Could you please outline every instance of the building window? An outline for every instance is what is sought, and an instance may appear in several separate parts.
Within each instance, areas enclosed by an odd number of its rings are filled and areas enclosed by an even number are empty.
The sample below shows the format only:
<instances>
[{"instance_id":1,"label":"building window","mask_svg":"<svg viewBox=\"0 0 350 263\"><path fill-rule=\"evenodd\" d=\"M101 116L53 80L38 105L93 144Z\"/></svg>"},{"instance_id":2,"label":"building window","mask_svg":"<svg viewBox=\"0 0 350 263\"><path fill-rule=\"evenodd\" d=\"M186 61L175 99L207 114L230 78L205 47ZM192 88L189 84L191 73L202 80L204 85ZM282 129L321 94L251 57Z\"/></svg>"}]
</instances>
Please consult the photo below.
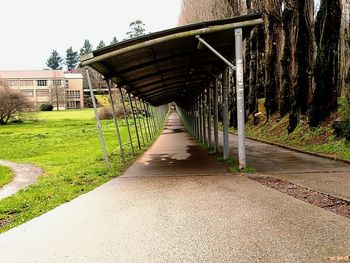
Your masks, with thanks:
<instances>
[{"instance_id":1,"label":"building window","mask_svg":"<svg viewBox=\"0 0 350 263\"><path fill-rule=\"evenodd\" d=\"M40 90L36 90L37 97L49 97L49 89L42 89Z\"/></svg>"},{"instance_id":2,"label":"building window","mask_svg":"<svg viewBox=\"0 0 350 263\"><path fill-rule=\"evenodd\" d=\"M20 80L19 82L19 86L33 86L33 80Z\"/></svg>"},{"instance_id":3,"label":"building window","mask_svg":"<svg viewBox=\"0 0 350 263\"><path fill-rule=\"evenodd\" d=\"M78 90L68 90L67 92L66 90L66 95L67 99L79 99L81 98L80 93L80 91Z\"/></svg>"},{"instance_id":4,"label":"building window","mask_svg":"<svg viewBox=\"0 0 350 263\"><path fill-rule=\"evenodd\" d=\"M34 90L32 89L23 89L19 91L21 92L21 93L29 97L34 97Z\"/></svg>"},{"instance_id":5,"label":"building window","mask_svg":"<svg viewBox=\"0 0 350 263\"><path fill-rule=\"evenodd\" d=\"M76 102L72 101L67 101L66 106L67 109L76 109L77 107Z\"/></svg>"},{"instance_id":6,"label":"building window","mask_svg":"<svg viewBox=\"0 0 350 263\"><path fill-rule=\"evenodd\" d=\"M18 86L18 81L16 80L8 80L7 82L7 86Z\"/></svg>"},{"instance_id":7,"label":"building window","mask_svg":"<svg viewBox=\"0 0 350 263\"><path fill-rule=\"evenodd\" d=\"M47 86L47 80L37 80L37 86Z\"/></svg>"},{"instance_id":8,"label":"building window","mask_svg":"<svg viewBox=\"0 0 350 263\"><path fill-rule=\"evenodd\" d=\"M55 86L61 86L62 84L61 80L52 80L52 84Z\"/></svg>"}]
</instances>

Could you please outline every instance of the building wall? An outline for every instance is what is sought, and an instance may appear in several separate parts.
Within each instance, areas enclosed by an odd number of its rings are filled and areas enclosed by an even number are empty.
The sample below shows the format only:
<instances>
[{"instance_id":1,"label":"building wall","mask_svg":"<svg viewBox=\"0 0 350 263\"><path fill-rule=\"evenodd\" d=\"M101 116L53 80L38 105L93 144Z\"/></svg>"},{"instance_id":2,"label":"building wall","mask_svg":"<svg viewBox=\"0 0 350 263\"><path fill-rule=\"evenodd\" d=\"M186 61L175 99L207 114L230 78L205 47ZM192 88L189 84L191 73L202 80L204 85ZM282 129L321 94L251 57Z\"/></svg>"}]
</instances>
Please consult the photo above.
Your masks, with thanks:
<instances>
[{"instance_id":1,"label":"building wall","mask_svg":"<svg viewBox=\"0 0 350 263\"><path fill-rule=\"evenodd\" d=\"M45 77L41 78L28 78L28 73L23 79L21 76L21 70L16 73L16 78L13 77L13 71L11 78L6 78L6 76L1 78L9 88L16 89L20 91L23 94L27 95L34 103L36 108L39 109L41 104L51 104L54 106L54 110L57 110L57 103L60 110L67 109L79 109L84 107L83 82L82 76L78 74L64 74L65 77L55 77L56 75L52 78ZM63 76L63 71L59 74Z\"/></svg>"},{"instance_id":2,"label":"building wall","mask_svg":"<svg viewBox=\"0 0 350 263\"><path fill-rule=\"evenodd\" d=\"M67 103L66 107L69 108L84 108L84 102L83 83L83 79L75 79L67 78L66 81L66 95Z\"/></svg>"}]
</instances>

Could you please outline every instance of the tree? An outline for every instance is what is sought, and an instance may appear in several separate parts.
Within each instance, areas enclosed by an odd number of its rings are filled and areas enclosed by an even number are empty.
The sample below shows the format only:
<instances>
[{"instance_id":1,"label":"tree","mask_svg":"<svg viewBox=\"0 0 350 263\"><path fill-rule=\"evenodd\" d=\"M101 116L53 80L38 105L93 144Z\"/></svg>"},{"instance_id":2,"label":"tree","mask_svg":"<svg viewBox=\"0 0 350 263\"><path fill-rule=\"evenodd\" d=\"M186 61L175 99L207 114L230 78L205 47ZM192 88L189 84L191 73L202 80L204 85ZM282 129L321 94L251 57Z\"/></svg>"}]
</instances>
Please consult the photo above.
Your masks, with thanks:
<instances>
[{"instance_id":1,"label":"tree","mask_svg":"<svg viewBox=\"0 0 350 263\"><path fill-rule=\"evenodd\" d=\"M77 65L79 61L79 56L77 51L73 51L72 47L69 47L66 51L66 59L65 57L66 64L69 70L76 68Z\"/></svg>"},{"instance_id":2,"label":"tree","mask_svg":"<svg viewBox=\"0 0 350 263\"><path fill-rule=\"evenodd\" d=\"M33 110L33 104L28 97L16 90L7 87L4 82L0 81L0 125L4 125L8 123L8 122L12 120L21 119L24 113Z\"/></svg>"},{"instance_id":3,"label":"tree","mask_svg":"<svg viewBox=\"0 0 350 263\"><path fill-rule=\"evenodd\" d=\"M102 40L101 40L98 45L97 48L98 49L102 48L106 46L104 41Z\"/></svg>"},{"instance_id":4,"label":"tree","mask_svg":"<svg viewBox=\"0 0 350 263\"><path fill-rule=\"evenodd\" d=\"M55 70L61 70L62 68L62 64L63 60L59 54L58 54L57 50L53 50L50 57L49 58L46 63L46 64L50 69Z\"/></svg>"},{"instance_id":5,"label":"tree","mask_svg":"<svg viewBox=\"0 0 350 263\"><path fill-rule=\"evenodd\" d=\"M118 41L116 37L113 37L112 41L110 43L111 45L114 44L118 43Z\"/></svg>"},{"instance_id":6,"label":"tree","mask_svg":"<svg viewBox=\"0 0 350 263\"><path fill-rule=\"evenodd\" d=\"M92 52L93 48L93 47L89 40L87 38L84 42L83 46L80 50L80 56L87 54Z\"/></svg>"},{"instance_id":7,"label":"tree","mask_svg":"<svg viewBox=\"0 0 350 263\"><path fill-rule=\"evenodd\" d=\"M330 114L336 110L338 105L337 102L338 95L337 88L339 72L336 67L337 61L337 56L339 49L339 38L342 14L341 5L341 0L322 0L320 9L317 15L315 30L316 41L318 50L317 53L316 63L314 68L315 88L313 95L310 111L310 126L314 127L318 126L320 122L324 121Z\"/></svg>"},{"instance_id":8,"label":"tree","mask_svg":"<svg viewBox=\"0 0 350 263\"><path fill-rule=\"evenodd\" d=\"M130 23L130 31L129 31L125 34L127 35L129 39L135 38L139 36L145 35L145 31L146 31L144 27L145 27L145 25L141 20L137 20Z\"/></svg>"}]
</instances>

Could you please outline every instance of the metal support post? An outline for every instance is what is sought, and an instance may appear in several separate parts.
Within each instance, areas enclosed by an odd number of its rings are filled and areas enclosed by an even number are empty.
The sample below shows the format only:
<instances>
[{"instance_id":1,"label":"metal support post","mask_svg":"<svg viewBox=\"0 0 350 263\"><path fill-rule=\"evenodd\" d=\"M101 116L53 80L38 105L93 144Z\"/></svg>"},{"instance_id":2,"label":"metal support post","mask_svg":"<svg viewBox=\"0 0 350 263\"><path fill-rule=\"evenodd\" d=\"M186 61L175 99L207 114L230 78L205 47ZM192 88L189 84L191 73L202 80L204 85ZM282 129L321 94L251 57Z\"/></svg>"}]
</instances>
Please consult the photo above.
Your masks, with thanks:
<instances>
[{"instance_id":1,"label":"metal support post","mask_svg":"<svg viewBox=\"0 0 350 263\"><path fill-rule=\"evenodd\" d=\"M246 168L246 163L245 140L245 120L244 97L244 90L243 59L243 43L242 28L237 28L239 29L235 29L235 42L236 64L236 79L237 101L237 110L238 132L238 146L239 164L239 168L242 169Z\"/></svg>"},{"instance_id":2,"label":"metal support post","mask_svg":"<svg viewBox=\"0 0 350 263\"><path fill-rule=\"evenodd\" d=\"M132 155L135 156L135 153L133 145L132 138L131 134L128 120L128 116L125 105L123 93L121 88L119 87L120 94L121 96L121 100L124 113L127 129L130 143Z\"/></svg>"},{"instance_id":3,"label":"metal support post","mask_svg":"<svg viewBox=\"0 0 350 263\"><path fill-rule=\"evenodd\" d=\"M199 114L199 106L198 97L196 100L196 122L197 136L196 136L199 141L200 138L200 129Z\"/></svg>"},{"instance_id":4,"label":"metal support post","mask_svg":"<svg viewBox=\"0 0 350 263\"><path fill-rule=\"evenodd\" d=\"M132 116L134 124L137 140L139 150L140 148L141 150L141 146L138 130L137 123L136 121L134 109L130 93L128 93L128 98L131 108Z\"/></svg>"},{"instance_id":5,"label":"metal support post","mask_svg":"<svg viewBox=\"0 0 350 263\"><path fill-rule=\"evenodd\" d=\"M203 136L202 119L202 108L201 97L201 93L198 98L199 115L198 117L199 123L199 134L200 136L199 135L200 142L202 140Z\"/></svg>"},{"instance_id":6,"label":"metal support post","mask_svg":"<svg viewBox=\"0 0 350 263\"><path fill-rule=\"evenodd\" d=\"M193 130L193 137L196 137L196 133L197 135L196 130L196 106L195 104L193 105L192 114Z\"/></svg>"},{"instance_id":7,"label":"metal support post","mask_svg":"<svg viewBox=\"0 0 350 263\"><path fill-rule=\"evenodd\" d=\"M140 113L137 105L137 101L135 96L134 95L135 111L136 109L137 118L139 126L140 131L143 144L144 146L145 144L145 143L142 127L140 117Z\"/></svg>"},{"instance_id":8,"label":"metal support post","mask_svg":"<svg viewBox=\"0 0 350 263\"><path fill-rule=\"evenodd\" d=\"M214 111L214 152L217 153L219 148L218 130L218 81L216 78L214 81L213 97Z\"/></svg>"},{"instance_id":9,"label":"metal support post","mask_svg":"<svg viewBox=\"0 0 350 263\"><path fill-rule=\"evenodd\" d=\"M157 129L154 116L154 113L152 109L152 105L151 107L149 103L148 106L150 114L150 117L153 128L153 132L155 136L157 133Z\"/></svg>"},{"instance_id":10,"label":"metal support post","mask_svg":"<svg viewBox=\"0 0 350 263\"><path fill-rule=\"evenodd\" d=\"M212 88L208 87L207 92L207 108L208 114L207 112L208 134L208 144L209 150L212 146L212 142L211 137L212 132L211 131L211 89Z\"/></svg>"},{"instance_id":11,"label":"metal support post","mask_svg":"<svg viewBox=\"0 0 350 263\"><path fill-rule=\"evenodd\" d=\"M121 155L123 163L124 162L125 162L124 150L123 150L121 137L120 134L118 123L116 114L114 101L112 96L111 87L110 81L107 80L106 83L107 81L108 92L111 105L112 112L113 116L113 118L115 125L117 137L119 145Z\"/></svg>"},{"instance_id":12,"label":"metal support post","mask_svg":"<svg viewBox=\"0 0 350 263\"><path fill-rule=\"evenodd\" d=\"M202 95L202 99L203 115L203 144L206 144L207 140L206 131L206 104L205 93L204 89Z\"/></svg>"},{"instance_id":13,"label":"metal support post","mask_svg":"<svg viewBox=\"0 0 350 263\"><path fill-rule=\"evenodd\" d=\"M198 35L196 37L200 42L201 43L204 45L216 55L222 60L230 67L234 69L235 69L235 66L230 62L223 56L211 46L204 40Z\"/></svg>"},{"instance_id":14,"label":"metal support post","mask_svg":"<svg viewBox=\"0 0 350 263\"><path fill-rule=\"evenodd\" d=\"M91 82L90 74L89 73L88 68L84 69L86 70L87 77L89 89L93 105L94 109L95 116L96 120L96 124L99 132L100 138L101 143L105 161L108 170L109 168L110 170L110 166L107 151L106 149L105 142L102 129L101 124L98 113L97 106L93 90Z\"/></svg>"},{"instance_id":15,"label":"metal support post","mask_svg":"<svg viewBox=\"0 0 350 263\"><path fill-rule=\"evenodd\" d=\"M147 127L150 140L152 139L152 137L150 125L149 120L149 114L147 109L146 104L143 100L142 102L144 111L145 112L146 120Z\"/></svg>"},{"instance_id":16,"label":"metal support post","mask_svg":"<svg viewBox=\"0 0 350 263\"><path fill-rule=\"evenodd\" d=\"M199 137L198 135L198 140L201 141L202 139L202 121L201 117L202 115L201 100L200 93L197 98L198 108L198 133Z\"/></svg>"},{"instance_id":17,"label":"metal support post","mask_svg":"<svg viewBox=\"0 0 350 263\"><path fill-rule=\"evenodd\" d=\"M139 107L141 114L141 118L143 123L143 127L144 129L145 135L147 142L149 141L150 137L148 137L147 132L145 117L145 112L141 112L143 111L142 107L142 103L139 98L139 106L141 107Z\"/></svg>"},{"instance_id":18,"label":"metal support post","mask_svg":"<svg viewBox=\"0 0 350 263\"><path fill-rule=\"evenodd\" d=\"M228 76L229 72L228 68L225 68L223 75L222 93L223 109L223 157L226 161L229 157L229 145L228 116Z\"/></svg>"}]
</instances>

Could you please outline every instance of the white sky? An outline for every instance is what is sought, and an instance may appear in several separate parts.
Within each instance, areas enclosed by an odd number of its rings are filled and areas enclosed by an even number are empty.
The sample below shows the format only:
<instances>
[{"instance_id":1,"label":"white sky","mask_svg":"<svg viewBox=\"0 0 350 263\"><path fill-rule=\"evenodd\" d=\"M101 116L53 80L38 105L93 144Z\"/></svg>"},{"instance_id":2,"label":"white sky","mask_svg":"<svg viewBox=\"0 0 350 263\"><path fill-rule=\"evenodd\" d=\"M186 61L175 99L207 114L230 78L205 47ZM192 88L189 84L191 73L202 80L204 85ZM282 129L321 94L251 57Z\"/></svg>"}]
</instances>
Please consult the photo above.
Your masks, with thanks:
<instances>
[{"instance_id":1,"label":"white sky","mask_svg":"<svg viewBox=\"0 0 350 263\"><path fill-rule=\"evenodd\" d=\"M85 39L90 39L95 49L101 39L108 45L115 35L119 41L125 37L125 33L129 30L129 22L139 19L146 23L146 32L155 32L176 26L181 6L181 0L100 0L96 1L86 0L0 0L0 8L1 12L0 19L0 70L13 69L42 69L46 67L46 61L53 49L57 49L61 56L65 58L65 50L70 46L79 51Z\"/></svg>"}]
</instances>

